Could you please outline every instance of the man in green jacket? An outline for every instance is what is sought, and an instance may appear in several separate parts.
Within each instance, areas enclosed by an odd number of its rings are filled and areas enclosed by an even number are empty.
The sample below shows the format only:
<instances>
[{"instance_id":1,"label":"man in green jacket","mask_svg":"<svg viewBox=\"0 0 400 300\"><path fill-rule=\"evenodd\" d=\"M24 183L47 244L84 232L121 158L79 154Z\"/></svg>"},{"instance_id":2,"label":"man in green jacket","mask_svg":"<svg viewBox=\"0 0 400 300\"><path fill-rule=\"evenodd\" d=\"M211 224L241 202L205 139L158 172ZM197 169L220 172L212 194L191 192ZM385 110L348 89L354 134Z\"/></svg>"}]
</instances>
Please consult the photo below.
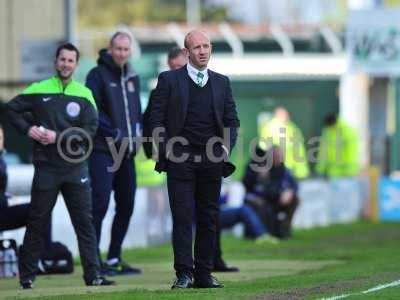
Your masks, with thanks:
<instances>
[{"instance_id":1,"label":"man in green jacket","mask_svg":"<svg viewBox=\"0 0 400 300\"><path fill-rule=\"evenodd\" d=\"M284 162L287 168L289 168L293 174L298 179L302 179L309 176L309 167L305 148L303 135L301 131L294 122L291 121L288 111L282 107L277 107L274 111L274 115L272 119L259 125L259 135L260 139L259 146L262 150L266 151L271 145L279 146L284 151Z\"/></svg>"},{"instance_id":2,"label":"man in green jacket","mask_svg":"<svg viewBox=\"0 0 400 300\"><path fill-rule=\"evenodd\" d=\"M318 158L316 168L316 172L320 175L331 177L346 177L358 175L360 171L359 152L359 138L355 130L338 118L337 114L329 114L325 119L325 128L323 129L319 147Z\"/></svg>"},{"instance_id":3,"label":"man in green jacket","mask_svg":"<svg viewBox=\"0 0 400 300\"><path fill-rule=\"evenodd\" d=\"M31 193L31 208L23 243L20 253L19 262L20 284L22 289L31 289L36 275L39 257L42 250L42 235L46 228L59 193L62 193L78 238L78 243L83 269L83 277L86 285L92 286L109 285L114 283L99 275L100 267L97 249L95 231L92 223L90 185L87 165L86 161L91 150L92 138L97 130L98 116L94 100L90 90L72 79L72 75L77 66L79 58L79 50L73 45L68 43L60 46L57 50L55 60L55 67L57 75L48 79L32 84L19 95L6 104L6 111L12 125L23 134L27 135L34 141L33 152L33 162L35 170Z\"/></svg>"}]
</instances>

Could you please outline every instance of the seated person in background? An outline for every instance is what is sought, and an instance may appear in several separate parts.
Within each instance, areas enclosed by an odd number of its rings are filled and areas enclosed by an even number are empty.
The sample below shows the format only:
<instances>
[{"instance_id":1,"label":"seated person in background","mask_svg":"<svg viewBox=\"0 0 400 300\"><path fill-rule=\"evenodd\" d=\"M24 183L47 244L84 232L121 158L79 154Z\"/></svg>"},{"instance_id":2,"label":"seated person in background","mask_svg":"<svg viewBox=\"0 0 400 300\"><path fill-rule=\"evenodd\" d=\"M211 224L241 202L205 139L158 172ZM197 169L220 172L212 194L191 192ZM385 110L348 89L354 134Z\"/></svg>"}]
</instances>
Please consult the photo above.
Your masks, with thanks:
<instances>
[{"instance_id":1,"label":"seated person in background","mask_svg":"<svg viewBox=\"0 0 400 300\"><path fill-rule=\"evenodd\" d=\"M231 228L237 224L243 224L248 232L250 237L254 238L257 244L268 242L274 244L279 243L277 239L268 234L267 230L263 222L255 211L251 206L246 203L240 206L236 207L228 207L225 205L227 201L227 195L220 198L221 204L220 202L221 207L219 217L219 224L222 230Z\"/></svg>"},{"instance_id":2,"label":"seated person in background","mask_svg":"<svg viewBox=\"0 0 400 300\"><path fill-rule=\"evenodd\" d=\"M299 201L297 196L298 186L296 181L288 168L286 168L283 162L283 157L281 149L277 146L273 146L266 151L259 149L256 150L257 157L264 159L253 160L248 164L245 175L242 181L246 189L245 203L249 204L257 213L264 223L269 232L276 237L284 239L290 237L291 231L291 223L294 213ZM252 234L248 229L247 232L248 236Z\"/></svg>"},{"instance_id":3,"label":"seated person in background","mask_svg":"<svg viewBox=\"0 0 400 300\"><path fill-rule=\"evenodd\" d=\"M221 237L221 231L224 229L229 229L238 224L243 224L250 234L249 236L255 240L257 244L269 243L274 244L278 244L278 239L268 234L264 224L258 215L250 205L244 204L238 207L227 207L226 205L228 198L228 194L222 195L221 193L220 200L220 210L217 231L216 244L214 256L214 267L213 272L238 272L239 268L232 266L228 266L222 258Z\"/></svg>"},{"instance_id":4,"label":"seated person in background","mask_svg":"<svg viewBox=\"0 0 400 300\"><path fill-rule=\"evenodd\" d=\"M26 226L30 209L30 205L29 203L10 206L8 199L11 197L6 193L8 177L7 171L7 167L3 157L5 151L4 148L4 134L1 124L0 126L0 232L19 228ZM44 251L50 248L51 244L51 224L49 224L47 229L43 237L44 241Z\"/></svg>"}]
</instances>

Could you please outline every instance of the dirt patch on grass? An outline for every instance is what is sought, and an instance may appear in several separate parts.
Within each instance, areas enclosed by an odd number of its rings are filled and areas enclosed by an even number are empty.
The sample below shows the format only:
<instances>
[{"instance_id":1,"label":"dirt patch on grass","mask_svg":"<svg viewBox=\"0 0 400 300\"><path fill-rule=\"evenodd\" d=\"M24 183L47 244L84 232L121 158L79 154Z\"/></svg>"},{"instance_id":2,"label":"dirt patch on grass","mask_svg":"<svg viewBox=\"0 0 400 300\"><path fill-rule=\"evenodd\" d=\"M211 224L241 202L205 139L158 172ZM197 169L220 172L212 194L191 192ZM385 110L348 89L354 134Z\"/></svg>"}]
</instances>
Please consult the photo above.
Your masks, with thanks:
<instances>
[{"instance_id":1,"label":"dirt patch on grass","mask_svg":"<svg viewBox=\"0 0 400 300\"><path fill-rule=\"evenodd\" d=\"M275 292L256 296L248 299L251 300L286 300L299 299L303 298L307 296L325 294L329 293L336 294L341 294L349 292L349 290L359 287L369 283L375 284L377 280L382 281L391 280L395 280L400 277L400 273L385 272L371 276L367 276L351 280L346 281L342 281L329 284L322 284L318 286L309 287L305 288L296 288L288 291L282 292Z\"/></svg>"},{"instance_id":2,"label":"dirt patch on grass","mask_svg":"<svg viewBox=\"0 0 400 300\"><path fill-rule=\"evenodd\" d=\"M337 291L341 289L349 289L355 287L355 285L351 283L336 283L334 284L329 284L318 286L307 288L303 288L295 289L285 292L260 295L250 299L253 300L285 300L300 299L306 296L314 294L319 294Z\"/></svg>"}]
</instances>

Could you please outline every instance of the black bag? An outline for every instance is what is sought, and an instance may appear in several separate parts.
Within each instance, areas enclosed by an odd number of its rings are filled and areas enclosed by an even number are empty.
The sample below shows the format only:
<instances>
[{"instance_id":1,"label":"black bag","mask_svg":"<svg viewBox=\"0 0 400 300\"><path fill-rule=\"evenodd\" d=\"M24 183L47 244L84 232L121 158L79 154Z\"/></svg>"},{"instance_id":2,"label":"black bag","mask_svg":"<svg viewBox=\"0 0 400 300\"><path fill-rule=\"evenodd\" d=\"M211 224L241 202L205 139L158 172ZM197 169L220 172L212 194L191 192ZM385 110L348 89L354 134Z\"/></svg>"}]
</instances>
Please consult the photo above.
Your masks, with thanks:
<instances>
[{"instance_id":1,"label":"black bag","mask_svg":"<svg viewBox=\"0 0 400 300\"><path fill-rule=\"evenodd\" d=\"M47 252L43 254L40 260L39 265L39 274L65 274L72 273L74 269L72 252L70 252L66 246L59 242L53 242Z\"/></svg>"}]
</instances>

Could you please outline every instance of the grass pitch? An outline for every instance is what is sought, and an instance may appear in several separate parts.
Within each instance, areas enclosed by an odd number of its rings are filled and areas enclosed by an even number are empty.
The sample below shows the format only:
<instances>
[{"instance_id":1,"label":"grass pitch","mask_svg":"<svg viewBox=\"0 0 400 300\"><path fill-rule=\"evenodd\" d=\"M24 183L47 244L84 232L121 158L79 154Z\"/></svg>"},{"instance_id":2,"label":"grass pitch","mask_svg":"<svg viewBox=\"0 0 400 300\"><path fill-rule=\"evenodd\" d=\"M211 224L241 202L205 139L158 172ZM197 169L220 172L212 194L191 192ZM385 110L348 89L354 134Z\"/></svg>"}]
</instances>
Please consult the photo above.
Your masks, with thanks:
<instances>
[{"instance_id":1,"label":"grass pitch","mask_svg":"<svg viewBox=\"0 0 400 300\"><path fill-rule=\"evenodd\" d=\"M39 277L35 283L35 289L31 291L18 290L17 279L0 279L0 299L96 299L194 299L255 299L314 299L327 298L344 294L353 294L348 299L400 299L400 286L391 287L367 294L359 294L377 285L393 282L400 279L400 224L384 224L356 223L309 230L295 231L292 239L276 245L255 245L254 242L228 237L223 238L224 257L229 264L240 267L240 273L215 274L225 285L225 289L192 289L184 291L171 291L170 286L174 278L172 267L172 251L170 245L124 251L124 258L135 266L143 268L144 273L139 276L124 276L114 277L118 284L114 287L85 287L81 278L81 270L79 265L73 275L59 275Z\"/></svg>"}]
</instances>

